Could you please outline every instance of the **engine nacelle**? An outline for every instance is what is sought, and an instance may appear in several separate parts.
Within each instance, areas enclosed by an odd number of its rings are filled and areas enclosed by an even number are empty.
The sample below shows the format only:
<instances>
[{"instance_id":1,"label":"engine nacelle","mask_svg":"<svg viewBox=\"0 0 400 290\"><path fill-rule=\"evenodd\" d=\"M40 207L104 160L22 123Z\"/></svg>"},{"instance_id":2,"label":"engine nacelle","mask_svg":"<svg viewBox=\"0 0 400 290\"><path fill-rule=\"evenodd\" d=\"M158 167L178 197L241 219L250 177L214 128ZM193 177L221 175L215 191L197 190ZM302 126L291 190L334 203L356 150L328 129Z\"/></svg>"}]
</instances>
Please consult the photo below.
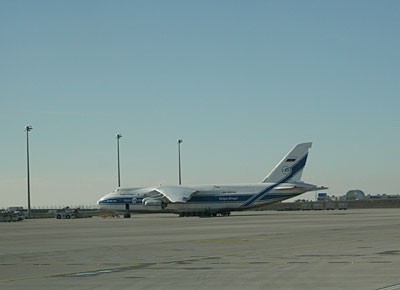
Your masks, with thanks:
<instances>
[{"instance_id":1,"label":"engine nacelle","mask_svg":"<svg viewBox=\"0 0 400 290\"><path fill-rule=\"evenodd\" d=\"M142 201L142 204L146 207L160 207L161 209L162 205L162 201L159 199L148 198L144 198Z\"/></svg>"}]
</instances>

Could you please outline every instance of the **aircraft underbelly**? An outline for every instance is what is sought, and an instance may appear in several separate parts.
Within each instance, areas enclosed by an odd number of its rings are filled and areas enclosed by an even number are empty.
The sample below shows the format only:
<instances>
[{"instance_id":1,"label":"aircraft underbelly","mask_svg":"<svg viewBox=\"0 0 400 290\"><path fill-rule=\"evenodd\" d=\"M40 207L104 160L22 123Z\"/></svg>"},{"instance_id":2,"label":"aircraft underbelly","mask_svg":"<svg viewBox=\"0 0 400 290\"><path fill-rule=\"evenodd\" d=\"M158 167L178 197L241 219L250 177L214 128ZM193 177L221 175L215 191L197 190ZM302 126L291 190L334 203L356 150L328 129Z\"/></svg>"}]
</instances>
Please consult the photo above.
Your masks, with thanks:
<instances>
[{"instance_id":1,"label":"aircraft underbelly","mask_svg":"<svg viewBox=\"0 0 400 290\"><path fill-rule=\"evenodd\" d=\"M241 203L217 203L219 204L209 202L207 203L200 203L202 204L196 203L173 204L169 204L167 207L168 209L173 210L179 212L191 211L198 212L210 210L214 210L231 209L229 210L237 209L240 207Z\"/></svg>"}]
</instances>

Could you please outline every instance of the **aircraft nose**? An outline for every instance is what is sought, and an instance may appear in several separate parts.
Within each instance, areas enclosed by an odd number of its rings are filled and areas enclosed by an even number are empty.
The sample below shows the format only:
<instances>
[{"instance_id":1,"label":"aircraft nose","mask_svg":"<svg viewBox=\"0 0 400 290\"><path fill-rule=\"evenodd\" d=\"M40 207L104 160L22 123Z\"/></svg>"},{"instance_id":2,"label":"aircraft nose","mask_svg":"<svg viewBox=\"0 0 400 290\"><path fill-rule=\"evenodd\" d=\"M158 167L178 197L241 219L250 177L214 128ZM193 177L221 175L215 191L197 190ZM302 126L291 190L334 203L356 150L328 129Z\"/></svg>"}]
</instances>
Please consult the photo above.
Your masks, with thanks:
<instances>
[{"instance_id":1,"label":"aircraft nose","mask_svg":"<svg viewBox=\"0 0 400 290\"><path fill-rule=\"evenodd\" d=\"M107 195L102 197L97 201L97 205L98 205L100 209L103 208L104 208L105 203L107 200Z\"/></svg>"},{"instance_id":2,"label":"aircraft nose","mask_svg":"<svg viewBox=\"0 0 400 290\"><path fill-rule=\"evenodd\" d=\"M98 200L97 203L98 206L101 210L102 206L101 201L104 199L102 198Z\"/></svg>"}]
</instances>

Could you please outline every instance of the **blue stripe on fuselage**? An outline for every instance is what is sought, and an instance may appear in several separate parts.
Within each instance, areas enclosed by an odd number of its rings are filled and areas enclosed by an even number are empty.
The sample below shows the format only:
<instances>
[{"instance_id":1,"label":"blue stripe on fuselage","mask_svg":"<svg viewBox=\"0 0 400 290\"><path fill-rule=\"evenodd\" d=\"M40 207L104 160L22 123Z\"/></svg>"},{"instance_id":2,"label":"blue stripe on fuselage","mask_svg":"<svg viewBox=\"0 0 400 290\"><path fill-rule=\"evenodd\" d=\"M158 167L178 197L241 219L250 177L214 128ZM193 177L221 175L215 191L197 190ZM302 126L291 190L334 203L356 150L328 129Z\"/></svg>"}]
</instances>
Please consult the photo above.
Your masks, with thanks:
<instances>
[{"instance_id":1,"label":"blue stripe on fuselage","mask_svg":"<svg viewBox=\"0 0 400 290\"><path fill-rule=\"evenodd\" d=\"M307 153L301 160L292 167L292 172L287 176L280 180L279 182L268 187L255 196L254 196L241 206L242 207L249 206L259 199L263 199L263 196L272 190L272 189L280 184L284 183L297 174L300 170L304 168L308 155Z\"/></svg>"}]
</instances>

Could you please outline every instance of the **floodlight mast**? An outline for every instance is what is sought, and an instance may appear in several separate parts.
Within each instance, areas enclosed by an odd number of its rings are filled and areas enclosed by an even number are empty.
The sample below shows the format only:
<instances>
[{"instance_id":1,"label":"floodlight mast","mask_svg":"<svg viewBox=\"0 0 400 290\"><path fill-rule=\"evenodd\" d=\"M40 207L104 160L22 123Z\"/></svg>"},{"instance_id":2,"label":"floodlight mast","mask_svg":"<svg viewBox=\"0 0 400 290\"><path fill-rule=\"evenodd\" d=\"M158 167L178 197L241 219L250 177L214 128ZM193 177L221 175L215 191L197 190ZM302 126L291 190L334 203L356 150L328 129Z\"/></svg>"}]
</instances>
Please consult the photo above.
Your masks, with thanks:
<instances>
[{"instance_id":1,"label":"floodlight mast","mask_svg":"<svg viewBox=\"0 0 400 290\"><path fill-rule=\"evenodd\" d=\"M181 160L180 145L183 141L182 139L178 139L177 141L178 145L178 163L179 179L179 185L181 185Z\"/></svg>"},{"instance_id":2,"label":"floodlight mast","mask_svg":"<svg viewBox=\"0 0 400 290\"><path fill-rule=\"evenodd\" d=\"M119 188L121 183L120 180L120 154L119 145L120 141L119 143L120 138L122 138L122 134L118 134L116 135L117 141L117 160L118 176L118 186Z\"/></svg>"},{"instance_id":3,"label":"floodlight mast","mask_svg":"<svg viewBox=\"0 0 400 290\"><path fill-rule=\"evenodd\" d=\"M30 169L29 144L29 133L33 128L32 126L28 125L29 126L25 126L26 136L27 163L27 186L28 204L28 218L31 219L31 211L30 192Z\"/></svg>"}]
</instances>

